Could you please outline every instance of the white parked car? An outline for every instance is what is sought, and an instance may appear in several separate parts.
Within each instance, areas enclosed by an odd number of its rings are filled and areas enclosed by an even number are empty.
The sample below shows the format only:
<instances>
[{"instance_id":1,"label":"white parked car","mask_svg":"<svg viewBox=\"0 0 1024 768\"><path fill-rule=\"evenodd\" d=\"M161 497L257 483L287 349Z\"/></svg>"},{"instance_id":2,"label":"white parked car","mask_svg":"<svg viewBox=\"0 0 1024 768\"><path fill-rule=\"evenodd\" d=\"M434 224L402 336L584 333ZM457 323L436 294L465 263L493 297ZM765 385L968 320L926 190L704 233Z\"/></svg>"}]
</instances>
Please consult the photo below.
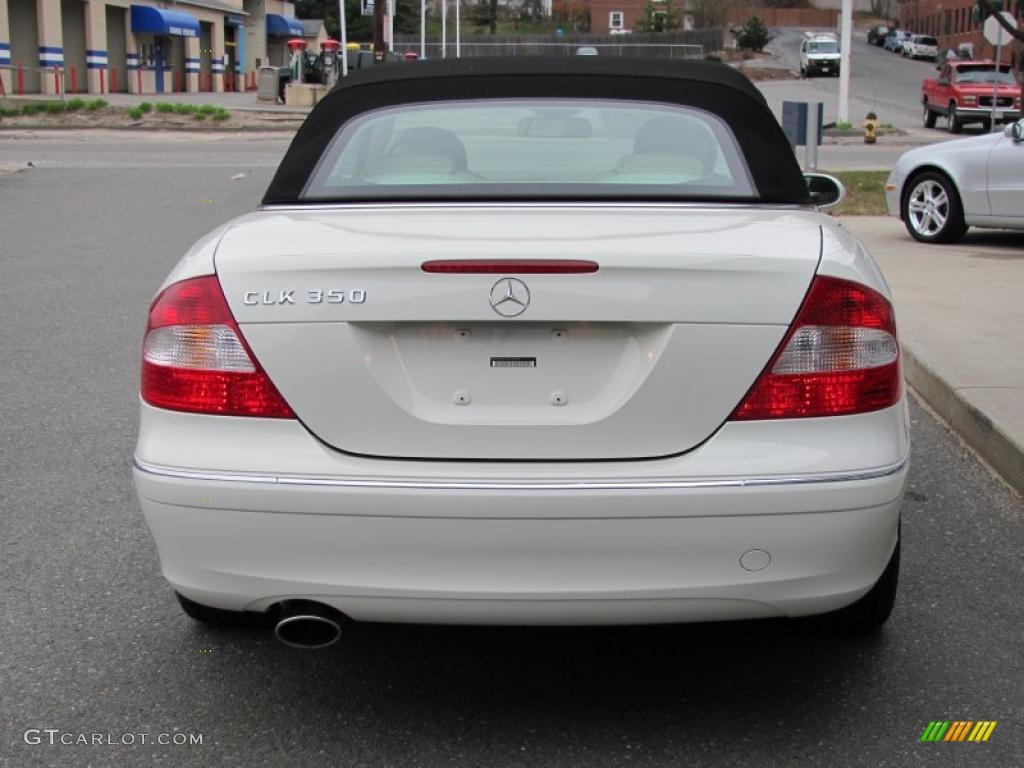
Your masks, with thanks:
<instances>
[{"instance_id":1,"label":"white parked car","mask_svg":"<svg viewBox=\"0 0 1024 768\"><path fill-rule=\"evenodd\" d=\"M840 69L840 53L838 41L833 34L823 33L807 33L801 44L799 53L800 75L809 77L818 74L838 76Z\"/></svg>"},{"instance_id":2,"label":"white parked car","mask_svg":"<svg viewBox=\"0 0 1024 768\"><path fill-rule=\"evenodd\" d=\"M332 643L348 620L488 624L609 624L793 617L828 613L850 632L873 630L889 617L897 588L900 508L908 469L907 411L890 292L862 244L815 206L837 202L842 188L827 177L804 179L778 123L751 81L722 64L595 57L539 59L451 59L353 74L316 106L290 147L260 207L201 238L170 273L152 305L142 353L141 420L133 471L141 505L158 547L164 573L189 615L204 621L274 626L284 642L310 647Z\"/></svg>"},{"instance_id":3,"label":"white parked car","mask_svg":"<svg viewBox=\"0 0 1024 768\"><path fill-rule=\"evenodd\" d=\"M922 59L935 60L938 54L938 41L934 36L914 34L908 39L904 41L901 52L904 57L915 59L920 58Z\"/></svg>"},{"instance_id":4,"label":"white parked car","mask_svg":"<svg viewBox=\"0 0 1024 768\"><path fill-rule=\"evenodd\" d=\"M947 243L960 239L970 227L1024 229L1024 121L1018 120L999 132L920 147L904 153L897 161L886 183L886 196L889 213L903 220L909 233L920 242Z\"/></svg>"}]
</instances>

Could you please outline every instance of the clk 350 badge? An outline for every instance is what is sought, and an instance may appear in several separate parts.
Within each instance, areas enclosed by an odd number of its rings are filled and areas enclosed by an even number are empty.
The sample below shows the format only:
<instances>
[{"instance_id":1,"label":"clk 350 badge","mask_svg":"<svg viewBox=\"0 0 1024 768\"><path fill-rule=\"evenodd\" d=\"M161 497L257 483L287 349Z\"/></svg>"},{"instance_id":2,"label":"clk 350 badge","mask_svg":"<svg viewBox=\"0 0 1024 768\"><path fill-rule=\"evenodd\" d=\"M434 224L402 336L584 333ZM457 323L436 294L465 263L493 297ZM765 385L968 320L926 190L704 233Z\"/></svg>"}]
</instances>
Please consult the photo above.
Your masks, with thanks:
<instances>
[{"instance_id":1,"label":"clk 350 badge","mask_svg":"<svg viewBox=\"0 0 1024 768\"><path fill-rule=\"evenodd\" d=\"M249 291L244 294L243 304L251 306L256 305L280 305L301 303L316 304L326 303L331 304L339 304L347 302L353 304L363 304L366 300L366 293L365 289L339 290L308 290L304 294L293 289L280 291L276 294L270 291Z\"/></svg>"}]
</instances>

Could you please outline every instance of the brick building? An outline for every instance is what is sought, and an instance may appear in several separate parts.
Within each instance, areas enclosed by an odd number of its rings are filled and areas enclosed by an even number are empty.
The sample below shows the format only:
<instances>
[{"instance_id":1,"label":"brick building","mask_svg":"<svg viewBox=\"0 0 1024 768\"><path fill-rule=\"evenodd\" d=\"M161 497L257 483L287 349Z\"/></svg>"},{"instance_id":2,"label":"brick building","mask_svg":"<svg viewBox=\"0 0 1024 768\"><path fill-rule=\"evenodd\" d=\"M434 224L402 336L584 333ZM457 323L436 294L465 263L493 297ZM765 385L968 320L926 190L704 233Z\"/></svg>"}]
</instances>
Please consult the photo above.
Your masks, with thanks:
<instances>
[{"instance_id":1,"label":"brick building","mask_svg":"<svg viewBox=\"0 0 1024 768\"><path fill-rule=\"evenodd\" d=\"M973 44L975 56L979 58L995 58L995 48L983 38L982 24L974 22L972 18L973 0L899 0L899 23L901 27L917 33L933 35L938 39L940 52L967 43ZM1020 42L1014 42L1004 48L1002 61L1013 65L1019 76L1024 48ZM1004 8L1014 14L1024 28L1024 0L1011 0L1004 3Z\"/></svg>"},{"instance_id":2,"label":"brick building","mask_svg":"<svg viewBox=\"0 0 1024 768\"><path fill-rule=\"evenodd\" d=\"M596 35L627 34L633 31L637 23L643 19L647 0L552 0L552 10L556 17L573 19L578 12L589 9L591 18L589 32ZM688 13L686 0L669 0L673 12L681 13L681 30L693 29L693 17ZM656 14L665 6L664 0L653 0Z\"/></svg>"}]
</instances>

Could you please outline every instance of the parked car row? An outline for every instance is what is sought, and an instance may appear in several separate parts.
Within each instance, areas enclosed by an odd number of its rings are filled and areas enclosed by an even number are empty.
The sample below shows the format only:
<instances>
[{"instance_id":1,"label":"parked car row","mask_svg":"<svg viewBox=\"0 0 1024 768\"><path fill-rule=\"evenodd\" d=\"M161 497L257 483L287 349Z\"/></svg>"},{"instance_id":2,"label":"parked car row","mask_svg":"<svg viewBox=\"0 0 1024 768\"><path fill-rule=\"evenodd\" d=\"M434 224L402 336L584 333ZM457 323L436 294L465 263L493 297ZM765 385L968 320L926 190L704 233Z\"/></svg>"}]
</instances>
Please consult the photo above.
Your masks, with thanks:
<instances>
[{"instance_id":1,"label":"parked car row","mask_svg":"<svg viewBox=\"0 0 1024 768\"><path fill-rule=\"evenodd\" d=\"M906 58L936 60L938 53L938 40L931 35L917 34L901 29L890 29L886 26L880 25L869 30L867 36L868 44L877 46L889 51L900 54Z\"/></svg>"}]
</instances>

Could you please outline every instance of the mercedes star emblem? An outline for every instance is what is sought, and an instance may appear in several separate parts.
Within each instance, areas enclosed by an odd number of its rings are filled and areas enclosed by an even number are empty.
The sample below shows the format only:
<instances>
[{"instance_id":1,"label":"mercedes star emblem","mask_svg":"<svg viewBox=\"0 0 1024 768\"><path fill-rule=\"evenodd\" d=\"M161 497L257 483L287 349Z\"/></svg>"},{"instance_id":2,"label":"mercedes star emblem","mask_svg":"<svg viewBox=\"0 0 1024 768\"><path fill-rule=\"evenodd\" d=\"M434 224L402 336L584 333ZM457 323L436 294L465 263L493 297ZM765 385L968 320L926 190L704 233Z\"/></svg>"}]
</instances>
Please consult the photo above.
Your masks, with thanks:
<instances>
[{"instance_id":1,"label":"mercedes star emblem","mask_svg":"<svg viewBox=\"0 0 1024 768\"><path fill-rule=\"evenodd\" d=\"M496 313L505 317L514 317L525 311L530 302L530 291L524 282L514 278L502 278L495 283L490 292L490 304Z\"/></svg>"}]
</instances>

